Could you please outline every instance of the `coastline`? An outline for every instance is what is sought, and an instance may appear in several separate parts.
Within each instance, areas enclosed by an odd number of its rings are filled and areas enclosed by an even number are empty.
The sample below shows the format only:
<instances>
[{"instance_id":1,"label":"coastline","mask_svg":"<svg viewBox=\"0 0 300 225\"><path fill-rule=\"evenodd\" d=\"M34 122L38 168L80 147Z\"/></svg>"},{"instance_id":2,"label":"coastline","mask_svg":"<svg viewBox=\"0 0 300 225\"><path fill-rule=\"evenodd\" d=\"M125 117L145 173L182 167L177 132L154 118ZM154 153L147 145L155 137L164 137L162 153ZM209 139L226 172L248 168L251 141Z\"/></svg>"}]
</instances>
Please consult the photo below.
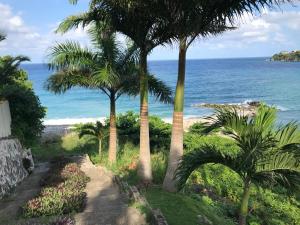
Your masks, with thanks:
<instances>
[{"instance_id":1,"label":"coastline","mask_svg":"<svg viewBox=\"0 0 300 225\"><path fill-rule=\"evenodd\" d=\"M105 122L103 121L107 118L102 117L104 118L86 118L70 119L72 118L66 119L46 120L44 123L45 128L44 129L42 136L44 140L48 140L54 137L63 136L71 132L72 127L76 124L85 123L94 123L97 121ZM190 126L197 122L206 122L208 121L207 116L194 116L188 117L188 116L184 118L183 125L185 131L187 131ZM172 124L172 118L162 118L163 121L167 123Z\"/></svg>"},{"instance_id":2,"label":"coastline","mask_svg":"<svg viewBox=\"0 0 300 225\"><path fill-rule=\"evenodd\" d=\"M42 137L47 140L52 137L63 136L71 132L72 127L76 124L85 123L95 123L99 121L103 123L108 118L104 117L98 118L73 118L57 119L53 119L45 120L44 122L45 128ZM198 107L214 109L220 108L235 107L241 114L253 116L256 112L257 107L261 104L259 103L261 102L250 101L239 104L195 104L194 107ZM189 127L193 125L194 123L198 122L205 123L210 122L211 118L214 115L212 114L208 115L198 115L200 116L195 115L191 116L191 115L184 116L183 123L183 129L188 132ZM163 121L170 124L173 122L172 118L162 118Z\"/></svg>"}]
</instances>

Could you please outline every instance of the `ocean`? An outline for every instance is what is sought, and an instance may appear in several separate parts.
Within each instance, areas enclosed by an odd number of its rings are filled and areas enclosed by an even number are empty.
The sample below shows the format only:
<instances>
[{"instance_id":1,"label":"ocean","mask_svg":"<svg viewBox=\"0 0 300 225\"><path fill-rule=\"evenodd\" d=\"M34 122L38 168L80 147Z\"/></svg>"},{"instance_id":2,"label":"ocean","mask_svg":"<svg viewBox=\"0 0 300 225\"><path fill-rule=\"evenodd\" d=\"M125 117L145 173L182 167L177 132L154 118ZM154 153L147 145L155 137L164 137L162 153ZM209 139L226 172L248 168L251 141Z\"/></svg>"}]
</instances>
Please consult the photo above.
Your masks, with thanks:
<instances>
[{"instance_id":1,"label":"ocean","mask_svg":"<svg viewBox=\"0 0 300 225\"><path fill-rule=\"evenodd\" d=\"M213 110L196 107L192 105L203 103L242 103L246 101L263 101L268 104L276 106L279 110L278 115L278 120L281 124L292 120L296 120L300 121L300 63L290 62L272 62L265 58L239 58L235 59L212 59L188 60L186 68L185 111L185 117L197 117L210 114ZM82 121L90 119L107 117L109 114L109 102L107 97L99 91L79 88L75 88L62 95L55 95L44 89L44 84L46 80L52 73L45 64L25 64L21 67L28 72L29 78L33 83L34 89L40 100L43 106L47 107L47 115L45 119L45 124L66 124L72 121ZM149 71L167 83L174 90L176 85L177 75L177 60L170 61L149 61ZM163 118L171 118L173 106L157 102L152 96L149 103L149 110L151 115L157 115ZM117 113L129 111L139 112L139 98L128 97L124 96L117 101Z\"/></svg>"}]
</instances>

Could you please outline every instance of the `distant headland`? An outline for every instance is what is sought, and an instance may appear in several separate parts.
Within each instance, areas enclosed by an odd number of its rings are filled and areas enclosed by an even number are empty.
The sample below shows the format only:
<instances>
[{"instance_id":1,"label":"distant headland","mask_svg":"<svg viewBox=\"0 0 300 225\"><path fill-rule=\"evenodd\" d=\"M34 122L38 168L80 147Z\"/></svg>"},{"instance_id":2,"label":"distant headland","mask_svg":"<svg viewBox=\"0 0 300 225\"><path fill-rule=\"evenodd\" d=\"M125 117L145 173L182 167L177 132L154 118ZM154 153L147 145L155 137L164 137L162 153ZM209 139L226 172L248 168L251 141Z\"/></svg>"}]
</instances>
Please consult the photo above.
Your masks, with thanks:
<instances>
[{"instance_id":1,"label":"distant headland","mask_svg":"<svg viewBox=\"0 0 300 225\"><path fill-rule=\"evenodd\" d=\"M276 61L293 62L300 62L300 50L296 50L298 51L290 51L292 52L283 51L279 53L272 56L271 61Z\"/></svg>"}]
</instances>

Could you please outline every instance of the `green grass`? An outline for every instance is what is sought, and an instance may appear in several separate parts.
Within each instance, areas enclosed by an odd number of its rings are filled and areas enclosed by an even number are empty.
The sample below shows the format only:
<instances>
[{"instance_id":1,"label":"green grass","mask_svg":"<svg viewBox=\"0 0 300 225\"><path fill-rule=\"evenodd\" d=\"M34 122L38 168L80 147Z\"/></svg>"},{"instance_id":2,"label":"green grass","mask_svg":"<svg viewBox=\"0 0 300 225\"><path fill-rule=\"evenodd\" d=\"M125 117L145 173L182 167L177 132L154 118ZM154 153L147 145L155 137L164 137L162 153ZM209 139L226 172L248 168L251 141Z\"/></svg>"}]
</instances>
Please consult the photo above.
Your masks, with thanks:
<instances>
[{"instance_id":1,"label":"green grass","mask_svg":"<svg viewBox=\"0 0 300 225\"><path fill-rule=\"evenodd\" d=\"M242 185L239 176L222 166L218 165L206 165L191 175L184 193L176 194L165 192L159 188L163 181L165 175L167 158L167 152L163 151L159 151L151 155L152 161L153 181L157 188L150 188L145 191L146 197L153 208L160 208L167 219L170 225L174 225L197 224L197 215L205 216L215 224L235 224L237 210L242 190ZM41 160L48 160L52 157L64 155L64 156L82 154L88 154L94 164L100 164L108 168L132 185L138 184L137 167L139 156L139 150L138 146L128 143L119 147L117 162L114 166L109 165L107 158L107 144L104 144L102 158L99 157L97 140L86 137L80 140L76 134L70 134L60 139L31 148L36 159ZM294 225L300 225L300 211L299 194L290 196L284 188L277 187L272 190L253 188L249 206L250 206L249 225L285 225L289 224ZM237 153L238 149L231 139L227 138L222 138L215 135L206 136L202 136L195 134L187 133L184 138L185 150L187 152L197 148L201 144L206 143L213 144L219 147L220 151L233 154ZM209 190L210 194L201 191L196 193L193 185L198 186Z\"/></svg>"},{"instance_id":2,"label":"green grass","mask_svg":"<svg viewBox=\"0 0 300 225\"><path fill-rule=\"evenodd\" d=\"M69 156L83 154L89 154L90 157L96 161L96 159L98 156L97 145L98 147L97 141L93 138L86 137L79 139L75 133L71 133L61 138L57 138L47 142L36 145L32 147L32 153L36 161L46 161L52 158L59 156Z\"/></svg>"},{"instance_id":3,"label":"green grass","mask_svg":"<svg viewBox=\"0 0 300 225\"><path fill-rule=\"evenodd\" d=\"M212 224L224 224L228 225L235 224L233 221L225 217L221 214L215 213L220 209L217 209L211 205L207 202L202 200L197 200L183 194L177 193L172 193L166 192L159 188L151 188L144 192L144 193L150 205L154 208L159 208L168 221L169 225L187 225L198 224L197 215L201 215L206 217L214 223Z\"/></svg>"}]
</instances>

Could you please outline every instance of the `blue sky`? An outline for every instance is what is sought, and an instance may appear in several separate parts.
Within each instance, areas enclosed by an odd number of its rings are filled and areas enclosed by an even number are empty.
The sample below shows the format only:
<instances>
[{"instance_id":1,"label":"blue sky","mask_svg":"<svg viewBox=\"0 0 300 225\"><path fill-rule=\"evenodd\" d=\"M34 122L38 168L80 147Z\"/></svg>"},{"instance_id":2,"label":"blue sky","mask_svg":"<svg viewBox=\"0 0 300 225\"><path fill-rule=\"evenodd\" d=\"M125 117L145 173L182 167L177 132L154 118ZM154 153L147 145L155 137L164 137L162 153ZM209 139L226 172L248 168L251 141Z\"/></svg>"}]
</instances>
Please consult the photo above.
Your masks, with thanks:
<instances>
[{"instance_id":1,"label":"blue sky","mask_svg":"<svg viewBox=\"0 0 300 225\"><path fill-rule=\"evenodd\" d=\"M56 43L67 39L78 40L84 45L88 44L87 38L85 33L82 29L73 31L63 36L55 34L53 31L62 19L69 15L78 13L87 9L89 0L79 0L79 4L75 6L69 4L67 0L0 0L0 31L7 33L7 40L0 43L0 55L10 54L14 55L21 54L28 55L35 63L47 61L47 52L48 48ZM279 51L300 49L300 5L293 7L289 5L285 5L279 10L264 10L263 14L255 17L247 15L239 22L239 29L225 33L216 37L208 38L204 40L200 39L195 42L188 51L188 58L217 58L246 57L269 56ZM154 50L150 56L150 60L158 60L177 59L177 49L176 44L171 47L159 47Z\"/></svg>"}]
</instances>

